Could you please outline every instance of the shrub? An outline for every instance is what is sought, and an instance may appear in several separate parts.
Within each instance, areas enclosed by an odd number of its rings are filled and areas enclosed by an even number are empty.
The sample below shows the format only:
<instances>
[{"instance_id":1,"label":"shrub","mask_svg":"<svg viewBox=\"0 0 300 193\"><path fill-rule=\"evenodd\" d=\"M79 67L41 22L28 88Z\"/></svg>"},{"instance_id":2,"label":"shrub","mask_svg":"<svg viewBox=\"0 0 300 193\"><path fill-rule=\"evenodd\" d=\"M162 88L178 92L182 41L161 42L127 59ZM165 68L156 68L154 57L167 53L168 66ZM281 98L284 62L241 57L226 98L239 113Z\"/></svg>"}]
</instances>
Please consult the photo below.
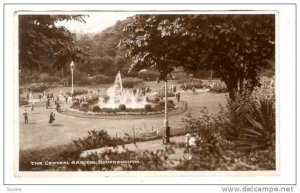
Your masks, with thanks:
<instances>
[{"instance_id":1,"label":"shrub","mask_svg":"<svg viewBox=\"0 0 300 193\"><path fill-rule=\"evenodd\" d=\"M123 87L128 88L133 88L135 86L139 85L143 83L143 80L138 78L128 77L122 79Z\"/></svg>"},{"instance_id":2,"label":"shrub","mask_svg":"<svg viewBox=\"0 0 300 193\"><path fill-rule=\"evenodd\" d=\"M177 84L182 84L181 87L182 88L187 90L191 90L192 88L199 89L199 88L201 89L205 87L205 85L202 80L193 78L182 78L180 79L176 80Z\"/></svg>"},{"instance_id":3,"label":"shrub","mask_svg":"<svg viewBox=\"0 0 300 193\"><path fill-rule=\"evenodd\" d=\"M72 105L69 107L75 109L79 109L80 105L81 104L77 101L73 101Z\"/></svg>"},{"instance_id":4,"label":"shrub","mask_svg":"<svg viewBox=\"0 0 300 193\"><path fill-rule=\"evenodd\" d=\"M93 104L94 102L92 98L88 98L86 102L90 104Z\"/></svg>"},{"instance_id":5,"label":"shrub","mask_svg":"<svg viewBox=\"0 0 300 193\"><path fill-rule=\"evenodd\" d=\"M164 109L164 107L159 105L160 104L155 104L152 106L152 110L155 111L162 111L160 110Z\"/></svg>"},{"instance_id":6,"label":"shrub","mask_svg":"<svg viewBox=\"0 0 300 193\"><path fill-rule=\"evenodd\" d=\"M87 102L83 102L80 104L80 108L88 108L89 107L89 103Z\"/></svg>"},{"instance_id":7,"label":"shrub","mask_svg":"<svg viewBox=\"0 0 300 193\"><path fill-rule=\"evenodd\" d=\"M50 87L43 83L31 83L33 84L29 84L28 89L29 90L33 92L42 92L49 88Z\"/></svg>"},{"instance_id":8,"label":"shrub","mask_svg":"<svg viewBox=\"0 0 300 193\"><path fill-rule=\"evenodd\" d=\"M165 105L165 102L163 101L159 101L158 105L162 107L166 106Z\"/></svg>"},{"instance_id":9,"label":"shrub","mask_svg":"<svg viewBox=\"0 0 300 193\"><path fill-rule=\"evenodd\" d=\"M25 100L25 97L19 97L19 106L26 105L30 104L29 103L29 101Z\"/></svg>"},{"instance_id":10,"label":"shrub","mask_svg":"<svg viewBox=\"0 0 300 193\"><path fill-rule=\"evenodd\" d=\"M101 112L101 107L100 109L99 105L95 105L93 106L92 107L92 112Z\"/></svg>"},{"instance_id":11,"label":"shrub","mask_svg":"<svg viewBox=\"0 0 300 193\"><path fill-rule=\"evenodd\" d=\"M227 86L223 83L214 83L216 84L212 84L210 87L210 91L209 89L210 92L223 93L228 92Z\"/></svg>"},{"instance_id":12,"label":"shrub","mask_svg":"<svg viewBox=\"0 0 300 193\"><path fill-rule=\"evenodd\" d=\"M157 103L161 100L160 99L159 97L155 97L154 100L155 103Z\"/></svg>"},{"instance_id":13,"label":"shrub","mask_svg":"<svg viewBox=\"0 0 300 193\"><path fill-rule=\"evenodd\" d=\"M47 82L60 82L61 80L61 78L57 76L45 76L41 78L40 79L39 81L44 83Z\"/></svg>"},{"instance_id":14,"label":"shrub","mask_svg":"<svg viewBox=\"0 0 300 193\"><path fill-rule=\"evenodd\" d=\"M174 108L175 107L175 103L174 105L173 100L168 100L167 105L168 103L168 108ZM163 101L159 101L158 104L160 107L164 109L165 105L165 102Z\"/></svg>"},{"instance_id":15,"label":"shrub","mask_svg":"<svg viewBox=\"0 0 300 193\"><path fill-rule=\"evenodd\" d=\"M237 94L234 101L228 99L228 104L226 108L222 107L219 113L214 115L208 113L207 109L202 109L200 117L192 118L190 114L184 120L188 128L192 131L197 131L197 135L202 140L201 148L196 147L192 160L189 160L189 163L196 163L183 166L182 167L200 168L207 170L213 169L232 170L254 170L261 169L265 170L275 169L276 162L275 155L275 99L273 94L260 90L250 93ZM255 162L250 160L256 160Z\"/></svg>"},{"instance_id":16,"label":"shrub","mask_svg":"<svg viewBox=\"0 0 300 193\"><path fill-rule=\"evenodd\" d=\"M100 74L96 75L96 76L92 78L92 82L94 82L98 84L105 84L112 83L114 81L114 77L111 77Z\"/></svg>"},{"instance_id":17,"label":"shrub","mask_svg":"<svg viewBox=\"0 0 300 193\"><path fill-rule=\"evenodd\" d=\"M87 77L83 76L84 77L81 77L79 81L79 85L89 85L93 82L92 79L91 79Z\"/></svg>"},{"instance_id":18,"label":"shrub","mask_svg":"<svg viewBox=\"0 0 300 193\"><path fill-rule=\"evenodd\" d=\"M151 105L149 104L145 104L144 106L144 110L147 112L151 111L152 109Z\"/></svg>"},{"instance_id":19,"label":"shrub","mask_svg":"<svg viewBox=\"0 0 300 193\"><path fill-rule=\"evenodd\" d=\"M68 78L64 78L62 79L61 79L60 83L61 85L65 85L65 86L69 85L70 80Z\"/></svg>"},{"instance_id":20,"label":"shrub","mask_svg":"<svg viewBox=\"0 0 300 193\"><path fill-rule=\"evenodd\" d=\"M75 88L74 91L73 95L75 96L78 95L87 94L88 92L88 90L87 89L79 88ZM70 95L71 95L71 91L67 91L66 93Z\"/></svg>"},{"instance_id":21,"label":"shrub","mask_svg":"<svg viewBox=\"0 0 300 193\"><path fill-rule=\"evenodd\" d=\"M168 105L173 105L174 104L173 100L167 100Z\"/></svg>"},{"instance_id":22,"label":"shrub","mask_svg":"<svg viewBox=\"0 0 300 193\"><path fill-rule=\"evenodd\" d=\"M22 85L28 83L38 82L40 73L36 71L35 71L31 73L27 73L23 72L19 73L19 81L20 85Z\"/></svg>"},{"instance_id":23,"label":"shrub","mask_svg":"<svg viewBox=\"0 0 300 193\"><path fill-rule=\"evenodd\" d=\"M165 93L161 93L154 95L158 97L160 98L164 98L165 97ZM173 93L169 92L167 95L167 97L173 97L176 95Z\"/></svg>"},{"instance_id":24,"label":"shrub","mask_svg":"<svg viewBox=\"0 0 300 193\"><path fill-rule=\"evenodd\" d=\"M239 150L247 151L251 151L259 149L266 149L270 147L275 146L275 105L273 99L261 99L258 104L254 103L251 103L251 107L249 108L249 112L246 116L246 123L242 129L241 133L238 138L235 142L236 146Z\"/></svg>"},{"instance_id":25,"label":"shrub","mask_svg":"<svg viewBox=\"0 0 300 193\"><path fill-rule=\"evenodd\" d=\"M113 139L109 136L107 132L102 130L98 131L93 130L88 132L89 135L87 137L81 138L78 139L73 141L76 146L82 150L85 150L99 148L107 146L116 146L124 143L123 142L121 139Z\"/></svg>"},{"instance_id":26,"label":"shrub","mask_svg":"<svg viewBox=\"0 0 300 193\"><path fill-rule=\"evenodd\" d=\"M126 105L124 104L120 104L119 106L119 110L122 111L126 111Z\"/></svg>"},{"instance_id":27,"label":"shrub","mask_svg":"<svg viewBox=\"0 0 300 193\"><path fill-rule=\"evenodd\" d=\"M138 74L138 78L148 81L154 81L158 79L156 78L160 75L156 72L150 71L145 71L147 72L142 72Z\"/></svg>"}]
</instances>

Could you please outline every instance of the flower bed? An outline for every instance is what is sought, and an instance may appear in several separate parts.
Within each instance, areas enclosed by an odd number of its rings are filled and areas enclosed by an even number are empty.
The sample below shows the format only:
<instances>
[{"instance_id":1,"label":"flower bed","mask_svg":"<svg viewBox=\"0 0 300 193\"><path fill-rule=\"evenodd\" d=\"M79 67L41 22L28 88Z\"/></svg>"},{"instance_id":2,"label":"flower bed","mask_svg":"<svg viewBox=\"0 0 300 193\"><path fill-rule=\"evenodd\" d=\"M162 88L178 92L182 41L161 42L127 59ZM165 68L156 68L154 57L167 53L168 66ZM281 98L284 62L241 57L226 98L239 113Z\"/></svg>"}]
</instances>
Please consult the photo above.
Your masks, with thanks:
<instances>
[{"instance_id":1,"label":"flower bed","mask_svg":"<svg viewBox=\"0 0 300 193\"><path fill-rule=\"evenodd\" d=\"M164 115L164 108L158 108L154 107L153 106L152 111L145 111L145 108L138 109L134 109L128 108L124 111L122 112L117 109L103 108L99 110L98 108L97 112L93 112L92 109L96 107L91 106L90 111L85 112L78 109L74 109L70 108L60 112L61 113L69 116L73 116L77 117L86 118L100 119L109 117L109 119L119 119L120 116L125 119L133 119L138 118L145 115L153 117L159 117ZM185 102L180 102L177 106L173 108L168 110L169 111L169 115L175 115L183 113L187 110L187 103ZM160 105L155 104L158 106Z\"/></svg>"},{"instance_id":2,"label":"flower bed","mask_svg":"<svg viewBox=\"0 0 300 193\"><path fill-rule=\"evenodd\" d=\"M83 113L90 115L110 116L127 115L151 115L160 114L164 112L164 110L156 111L151 111L145 112L147 111L141 111L141 109L127 109L127 111L118 111L118 109L104 109L104 111L98 112L86 111L88 112L80 111L82 110L72 109L70 108L69 110L71 111ZM178 108L177 106L176 108L171 109L169 110L174 110Z\"/></svg>"},{"instance_id":3,"label":"flower bed","mask_svg":"<svg viewBox=\"0 0 300 193\"><path fill-rule=\"evenodd\" d=\"M93 100L92 102L92 98L87 99L87 100L80 103L78 101L74 101L70 107L70 110L77 110L86 113L93 113L99 115L106 115L104 116L111 115L143 115L156 114L164 112L165 101L159 101L159 98L156 98L152 100L148 100L148 104L145 104L143 108L127 108L125 104L120 104L118 108L102 108L97 104L98 100L94 102ZM178 108L174 103L173 100L168 100L168 109L170 110Z\"/></svg>"}]
</instances>

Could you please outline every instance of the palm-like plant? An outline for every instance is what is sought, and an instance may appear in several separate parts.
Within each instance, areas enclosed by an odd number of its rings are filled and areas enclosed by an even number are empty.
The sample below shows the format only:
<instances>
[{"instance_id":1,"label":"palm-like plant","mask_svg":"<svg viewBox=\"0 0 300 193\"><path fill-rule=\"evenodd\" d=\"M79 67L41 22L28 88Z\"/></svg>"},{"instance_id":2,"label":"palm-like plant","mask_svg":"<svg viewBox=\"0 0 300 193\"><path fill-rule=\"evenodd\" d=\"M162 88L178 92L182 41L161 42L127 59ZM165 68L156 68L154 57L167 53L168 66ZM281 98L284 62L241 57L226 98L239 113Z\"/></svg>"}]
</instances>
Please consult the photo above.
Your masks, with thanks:
<instances>
[{"instance_id":1,"label":"palm-like plant","mask_svg":"<svg viewBox=\"0 0 300 193\"><path fill-rule=\"evenodd\" d=\"M275 111L274 100L270 99L261 99L258 104L252 103L249 112L246 116L246 125L242 129L242 131L235 142L236 146L240 150L248 151L260 149L266 149L271 146L275 146Z\"/></svg>"}]
</instances>

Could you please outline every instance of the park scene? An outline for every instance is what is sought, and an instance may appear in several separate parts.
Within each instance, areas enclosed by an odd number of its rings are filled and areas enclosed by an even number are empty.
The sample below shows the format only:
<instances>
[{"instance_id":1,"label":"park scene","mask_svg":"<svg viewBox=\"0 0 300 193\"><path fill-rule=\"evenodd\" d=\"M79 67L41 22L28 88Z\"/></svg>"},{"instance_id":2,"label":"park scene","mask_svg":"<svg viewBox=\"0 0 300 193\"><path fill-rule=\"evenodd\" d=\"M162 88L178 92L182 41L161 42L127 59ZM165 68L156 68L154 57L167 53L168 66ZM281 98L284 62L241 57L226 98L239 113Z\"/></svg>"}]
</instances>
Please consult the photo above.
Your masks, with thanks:
<instances>
[{"instance_id":1,"label":"park scene","mask_svg":"<svg viewBox=\"0 0 300 193\"><path fill-rule=\"evenodd\" d=\"M275 14L175 14L143 14L131 12L87 12L83 14L54 14L18 15L19 77L18 109L19 155L19 171L253 171L276 170L275 63Z\"/></svg>"}]
</instances>

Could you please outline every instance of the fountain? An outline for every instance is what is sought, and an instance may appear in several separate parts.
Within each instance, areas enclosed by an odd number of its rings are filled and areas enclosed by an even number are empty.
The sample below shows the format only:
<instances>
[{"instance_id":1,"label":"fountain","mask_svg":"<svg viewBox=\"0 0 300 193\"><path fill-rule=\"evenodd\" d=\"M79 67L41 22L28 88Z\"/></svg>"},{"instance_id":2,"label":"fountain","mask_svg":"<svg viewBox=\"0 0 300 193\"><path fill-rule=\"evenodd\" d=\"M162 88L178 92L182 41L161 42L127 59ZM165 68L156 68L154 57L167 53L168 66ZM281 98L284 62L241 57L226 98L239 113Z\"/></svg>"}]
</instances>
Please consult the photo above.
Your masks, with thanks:
<instances>
[{"instance_id":1,"label":"fountain","mask_svg":"<svg viewBox=\"0 0 300 193\"><path fill-rule=\"evenodd\" d=\"M131 109L144 108L144 104L148 104L146 101L146 97L139 94L134 94L132 91L124 89L122 83L121 73L119 71L116 77L115 81L113 86L107 89L107 93L108 99L106 100L105 101L105 97L99 97L99 107L102 108L111 108L116 109L114 108L119 108L119 105L122 104L126 105L126 108L133 108Z\"/></svg>"}]
</instances>

